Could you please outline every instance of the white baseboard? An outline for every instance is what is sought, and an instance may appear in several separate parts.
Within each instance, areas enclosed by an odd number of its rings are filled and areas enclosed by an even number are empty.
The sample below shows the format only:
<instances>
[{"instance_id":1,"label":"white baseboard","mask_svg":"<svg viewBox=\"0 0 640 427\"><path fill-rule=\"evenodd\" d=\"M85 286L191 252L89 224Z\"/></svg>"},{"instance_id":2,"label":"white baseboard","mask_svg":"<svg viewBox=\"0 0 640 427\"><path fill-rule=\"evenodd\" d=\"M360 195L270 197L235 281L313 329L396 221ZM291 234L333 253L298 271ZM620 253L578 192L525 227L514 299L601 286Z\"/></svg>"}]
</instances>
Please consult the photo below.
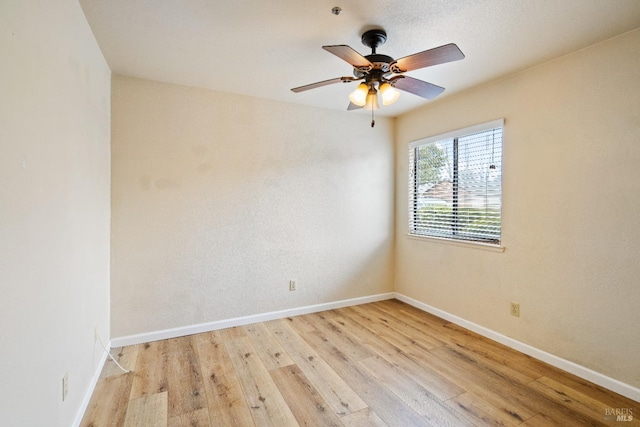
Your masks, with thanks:
<instances>
[{"instance_id":1,"label":"white baseboard","mask_svg":"<svg viewBox=\"0 0 640 427\"><path fill-rule=\"evenodd\" d=\"M536 348L464 319L411 298L396 292L394 294L395 298L417 308L463 327L502 344L563 370L608 389L631 399L640 402L640 389L592 370L583 366Z\"/></svg>"},{"instance_id":2,"label":"white baseboard","mask_svg":"<svg viewBox=\"0 0 640 427\"><path fill-rule=\"evenodd\" d=\"M108 342L106 347L108 352L104 352L101 346L99 350L102 350L102 356L95 370L89 386L86 391L85 394L72 425L74 427L79 427L81 423L83 417L89 404L91 398L93 394L103 368L105 364L108 357L108 353L111 347L110 342Z\"/></svg>"},{"instance_id":3,"label":"white baseboard","mask_svg":"<svg viewBox=\"0 0 640 427\"><path fill-rule=\"evenodd\" d=\"M322 311L380 301L394 298L394 293L390 293L380 294L344 300L277 311L234 318L211 322L163 330L114 338L110 341L113 347L119 347L132 345L189 335L216 330L261 322Z\"/></svg>"}]
</instances>

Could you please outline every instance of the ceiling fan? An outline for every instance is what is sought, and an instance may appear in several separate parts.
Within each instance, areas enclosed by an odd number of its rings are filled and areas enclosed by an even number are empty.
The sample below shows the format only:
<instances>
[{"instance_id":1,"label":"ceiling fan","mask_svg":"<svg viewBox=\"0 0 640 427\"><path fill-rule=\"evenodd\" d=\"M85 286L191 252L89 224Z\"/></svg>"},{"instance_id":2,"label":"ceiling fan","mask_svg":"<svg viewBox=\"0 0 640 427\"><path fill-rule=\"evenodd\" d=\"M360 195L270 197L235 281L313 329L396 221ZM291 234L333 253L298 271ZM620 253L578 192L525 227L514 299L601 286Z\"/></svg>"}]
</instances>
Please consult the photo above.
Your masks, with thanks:
<instances>
[{"instance_id":1,"label":"ceiling fan","mask_svg":"<svg viewBox=\"0 0 640 427\"><path fill-rule=\"evenodd\" d=\"M348 45L335 45L321 47L352 65L354 77L348 76L326 80L290 89L296 93L336 83L348 83L356 81L363 81L349 96L350 102L347 110L353 110L362 108L371 109L372 113L372 128L375 123L373 119L373 110L378 109L378 91L381 96L383 105L390 105L398 99L399 93L396 88L430 100L436 97L443 92L444 88L427 82L404 75L405 72L462 59L465 57L456 44L448 44L401 58L396 60L389 56L377 53L376 49L387 41L387 33L381 29L371 29L362 34L361 40L364 45L372 49L372 54L363 56Z\"/></svg>"}]
</instances>

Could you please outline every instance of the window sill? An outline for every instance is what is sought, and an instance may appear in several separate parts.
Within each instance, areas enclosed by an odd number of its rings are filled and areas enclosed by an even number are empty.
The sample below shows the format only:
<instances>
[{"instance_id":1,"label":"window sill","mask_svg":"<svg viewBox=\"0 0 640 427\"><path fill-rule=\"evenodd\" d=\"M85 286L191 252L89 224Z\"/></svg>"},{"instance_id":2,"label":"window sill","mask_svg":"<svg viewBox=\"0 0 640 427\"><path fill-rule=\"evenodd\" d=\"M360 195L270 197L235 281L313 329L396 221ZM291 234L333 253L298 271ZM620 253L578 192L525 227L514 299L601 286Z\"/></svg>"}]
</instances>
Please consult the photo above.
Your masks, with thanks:
<instances>
[{"instance_id":1,"label":"window sill","mask_svg":"<svg viewBox=\"0 0 640 427\"><path fill-rule=\"evenodd\" d=\"M504 246L478 242L464 241L453 239L429 236L425 236L410 234L405 235L410 239L414 240L427 241L458 246L495 252L504 252L505 248Z\"/></svg>"}]
</instances>

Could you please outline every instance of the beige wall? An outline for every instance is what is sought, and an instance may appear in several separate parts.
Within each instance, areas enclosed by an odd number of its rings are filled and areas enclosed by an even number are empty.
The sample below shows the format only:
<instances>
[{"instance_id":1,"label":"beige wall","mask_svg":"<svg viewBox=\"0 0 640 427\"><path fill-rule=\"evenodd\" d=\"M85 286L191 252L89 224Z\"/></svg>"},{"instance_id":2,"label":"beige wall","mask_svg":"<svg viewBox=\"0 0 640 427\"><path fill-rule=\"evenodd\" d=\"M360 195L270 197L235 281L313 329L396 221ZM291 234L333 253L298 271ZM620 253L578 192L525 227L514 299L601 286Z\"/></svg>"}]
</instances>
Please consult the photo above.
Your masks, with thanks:
<instances>
[{"instance_id":1,"label":"beige wall","mask_svg":"<svg viewBox=\"0 0 640 427\"><path fill-rule=\"evenodd\" d=\"M112 82L112 324L114 337L149 332L392 291L393 178L392 120L379 119L373 131L366 115L332 111L114 75ZM298 291L288 292L288 279L297 279Z\"/></svg>"},{"instance_id":2,"label":"beige wall","mask_svg":"<svg viewBox=\"0 0 640 427\"><path fill-rule=\"evenodd\" d=\"M0 424L8 426L70 426L77 415L103 352L94 342L94 327L105 337L109 336L109 206L110 73L77 1L34 2L0 1L0 231ZM68 400L62 402L62 378L67 371L69 380Z\"/></svg>"},{"instance_id":3,"label":"beige wall","mask_svg":"<svg viewBox=\"0 0 640 427\"><path fill-rule=\"evenodd\" d=\"M640 388L640 220L640 59L640 29L494 83L432 104L397 119L397 162L396 263L395 290L427 304L632 385ZM410 141L502 117L505 118L503 160L503 232L504 254L407 238L407 145ZM521 303L521 318L509 316L509 301Z\"/></svg>"}]
</instances>

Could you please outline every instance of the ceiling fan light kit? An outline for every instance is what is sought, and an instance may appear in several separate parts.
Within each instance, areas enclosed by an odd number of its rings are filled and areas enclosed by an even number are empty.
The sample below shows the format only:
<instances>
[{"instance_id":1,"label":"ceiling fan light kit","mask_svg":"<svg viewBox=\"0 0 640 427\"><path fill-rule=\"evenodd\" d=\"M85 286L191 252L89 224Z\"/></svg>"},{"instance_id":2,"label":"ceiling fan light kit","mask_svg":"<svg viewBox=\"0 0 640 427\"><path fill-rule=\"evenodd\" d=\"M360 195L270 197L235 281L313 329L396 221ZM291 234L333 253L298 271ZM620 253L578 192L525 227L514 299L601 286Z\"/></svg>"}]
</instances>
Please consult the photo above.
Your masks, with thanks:
<instances>
[{"instance_id":1,"label":"ceiling fan light kit","mask_svg":"<svg viewBox=\"0 0 640 427\"><path fill-rule=\"evenodd\" d=\"M463 59L464 55L455 44L448 44L401 58L397 60L389 56L377 53L377 48L387 41L387 33L381 29L372 29L362 34L361 42L372 50L372 54L364 56L347 45L339 45L323 46L324 49L349 63L353 68L354 77L348 76L331 79L290 89L296 93L336 83L349 83L355 81L362 81L358 86L349 96L350 103L347 110L351 110L363 108L374 110L379 108L378 101L378 91L381 95L383 105L392 105L399 97L398 89L430 100L436 97L444 91L442 87L404 75L405 72ZM372 116L372 128L375 123Z\"/></svg>"},{"instance_id":2,"label":"ceiling fan light kit","mask_svg":"<svg viewBox=\"0 0 640 427\"><path fill-rule=\"evenodd\" d=\"M379 108L377 93L375 89L370 89L368 93L366 98L366 102L364 106L365 109L372 110L378 110Z\"/></svg>"},{"instance_id":3,"label":"ceiling fan light kit","mask_svg":"<svg viewBox=\"0 0 640 427\"><path fill-rule=\"evenodd\" d=\"M357 106L363 107L365 105L367 97L369 93L369 86L364 83L360 83L358 86L349 96L350 101Z\"/></svg>"},{"instance_id":4,"label":"ceiling fan light kit","mask_svg":"<svg viewBox=\"0 0 640 427\"><path fill-rule=\"evenodd\" d=\"M390 105L394 103L399 98L400 94L397 90L392 87L390 83L384 81L379 87L379 89L382 100L383 105Z\"/></svg>"}]
</instances>

